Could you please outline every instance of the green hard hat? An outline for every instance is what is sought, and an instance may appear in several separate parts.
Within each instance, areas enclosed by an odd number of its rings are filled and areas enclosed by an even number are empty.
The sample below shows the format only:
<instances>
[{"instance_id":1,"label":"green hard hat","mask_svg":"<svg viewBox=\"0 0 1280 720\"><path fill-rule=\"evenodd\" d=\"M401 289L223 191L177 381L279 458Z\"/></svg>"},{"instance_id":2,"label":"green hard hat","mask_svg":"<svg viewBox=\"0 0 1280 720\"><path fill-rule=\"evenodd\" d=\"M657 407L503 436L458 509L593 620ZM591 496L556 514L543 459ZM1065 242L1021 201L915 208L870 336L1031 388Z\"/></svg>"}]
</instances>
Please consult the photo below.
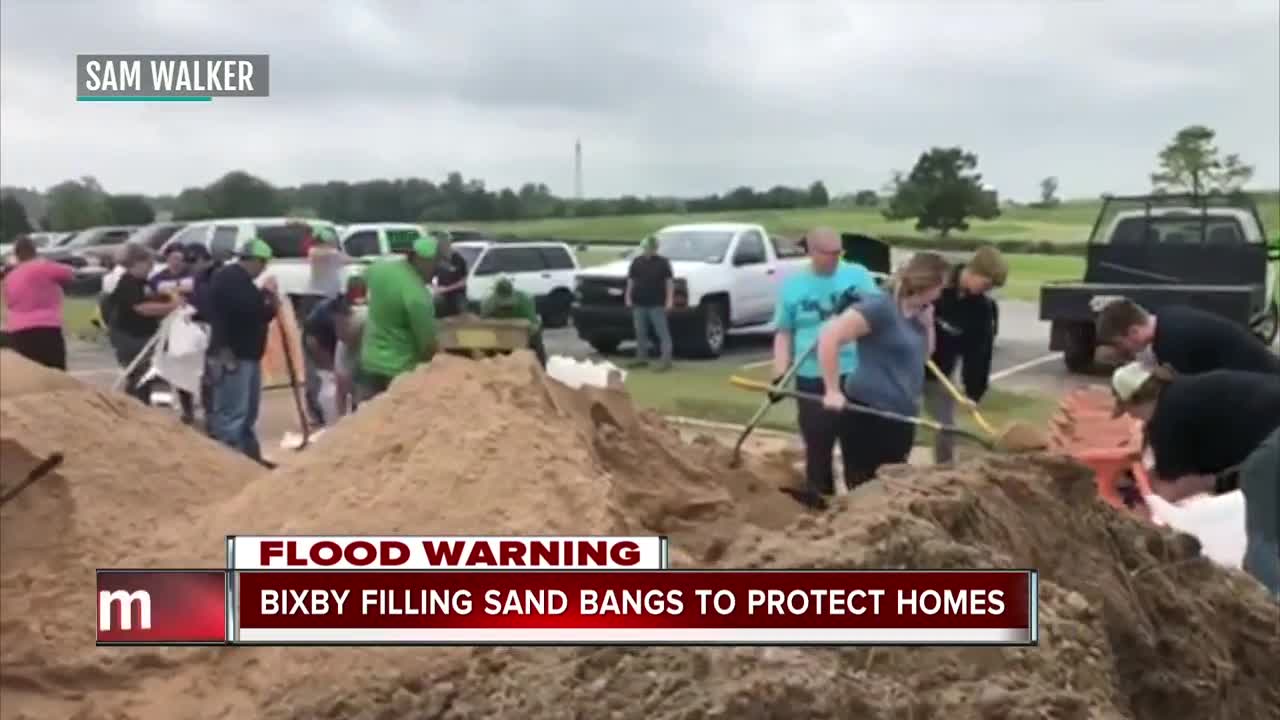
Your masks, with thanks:
<instances>
[{"instance_id":1,"label":"green hard hat","mask_svg":"<svg viewBox=\"0 0 1280 720\"><path fill-rule=\"evenodd\" d=\"M438 251L438 241L433 237L424 235L414 240L411 247L414 254L425 259L434 259Z\"/></svg>"}]
</instances>

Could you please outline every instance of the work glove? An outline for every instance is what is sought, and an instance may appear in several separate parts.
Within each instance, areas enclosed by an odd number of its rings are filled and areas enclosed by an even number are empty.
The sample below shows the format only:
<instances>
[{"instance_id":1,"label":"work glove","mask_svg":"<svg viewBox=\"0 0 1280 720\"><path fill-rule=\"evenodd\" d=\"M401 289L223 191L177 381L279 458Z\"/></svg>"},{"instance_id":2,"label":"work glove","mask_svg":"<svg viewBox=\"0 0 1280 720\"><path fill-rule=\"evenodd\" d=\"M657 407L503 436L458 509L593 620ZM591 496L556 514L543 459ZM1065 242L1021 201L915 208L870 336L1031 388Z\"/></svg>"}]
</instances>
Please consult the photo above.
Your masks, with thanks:
<instances>
[{"instance_id":1,"label":"work glove","mask_svg":"<svg viewBox=\"0 0 1280 720\"><path fill-rule=\"evenodd\" d=\"M768 399L771 404L775 404L787 398L786 396L780 393L771 390L767 395ZM781 387L785 381L785 376L779 375L771 380L770 385L774 387Z\"/></svg>"}]
</instances>

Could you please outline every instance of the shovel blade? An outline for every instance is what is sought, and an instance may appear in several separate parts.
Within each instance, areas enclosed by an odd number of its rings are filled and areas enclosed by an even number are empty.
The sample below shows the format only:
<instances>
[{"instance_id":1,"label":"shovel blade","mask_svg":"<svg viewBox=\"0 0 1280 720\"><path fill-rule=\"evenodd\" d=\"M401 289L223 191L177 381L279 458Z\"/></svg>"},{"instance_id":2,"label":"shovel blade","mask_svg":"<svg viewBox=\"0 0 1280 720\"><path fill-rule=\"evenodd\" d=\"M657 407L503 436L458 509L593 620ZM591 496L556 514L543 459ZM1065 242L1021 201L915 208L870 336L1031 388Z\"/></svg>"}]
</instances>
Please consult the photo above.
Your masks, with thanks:
<instances>
[{"instance_id":1,"label":"shovel blade","mask_svg":"<svg viewBox=\"0 0 1280 720\"><path fill-rule=\"evenodd\" d=\"M1011 452L1027 452L1047 449L1049 443L1047 434L1038 428L1025 423L1012 423L996 439L995 444L999 449Z\"/></svg>"}]
</instances>

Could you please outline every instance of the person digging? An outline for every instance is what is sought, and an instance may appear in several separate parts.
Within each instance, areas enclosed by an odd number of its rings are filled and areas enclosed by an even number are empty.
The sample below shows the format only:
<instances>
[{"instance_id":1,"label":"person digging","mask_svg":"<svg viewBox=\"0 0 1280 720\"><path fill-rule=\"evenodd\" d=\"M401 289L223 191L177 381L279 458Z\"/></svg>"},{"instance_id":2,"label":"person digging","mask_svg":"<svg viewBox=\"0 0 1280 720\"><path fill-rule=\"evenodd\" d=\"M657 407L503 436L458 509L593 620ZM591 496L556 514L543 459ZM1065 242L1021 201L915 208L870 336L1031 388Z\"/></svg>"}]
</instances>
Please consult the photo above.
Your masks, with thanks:
<instances>
[{"instance_id":1,"label":"person digging","mask_svg":"<svg viewBox=\"0 0 1280 720\"><path fill-rule=\"evenodd\" d=\"M510 278L502 277L496 282L493 290L482 303L480 313L481 317L499 319L521 319L529 322L529 349L534 352L540 364L545 368L547 360L542 334L542 322L532 298L527 294L515 289Z\"/></svg>"},{"instance_id":2,"label":"person digging","mask_svg":"<svg viewBox=\"0 0 1280 720\"><path fill-rule=\"evenodd\" d=\"M1155 461L1149 475L1153 492L1172 503L1197 494L1220 494L1240 489L1244 497L1247 544L1242 566L1280 601L1280 376L1232 370L1218 370L1195 375L1180 375L1167 366L1150 367L1143 362L1132 362L1117 369L1112 376L1112 389L1116 403L1116 415L1126 413L1145 422L1146 443Z\"/></svg>"},{"instance_id":3,"label":"person digging","mask_svg":"<svg viewBox=\"0 0 1280 720\"><path fill-rule=\"evenodd\" d=\"M924 389L925 406L934 419L945 425L954 425L957 401L975 409L989 387L995 339L998 331L998 306L990 291L1005 284L1009 267L996 248L987 246L978 249L968 262L954 267L935 305L935 346L932 356L933 366L927 374ZM937 464L951 463L954 455L954 437L948 433L936 433L934 443L934 459ZM959 365L964 394L960 396L950 379Z\"/></svg>"},{"instance_id":4,"label":"person digging","mask_svg":"<svg viewBox=\"0 0 1280 720\"><path fill-rule=\"evenodd\" d=\"M368 294L368 309L360 350L361 392L360 402L365 402L385 391L395 377L410 372L420 364L431 360L438 347L435 307L429 285L435 274L438 243L434 237L423 236L416 239L404 257L380 261L369 268L364 275Z\"/></svg>"}]
</instances>

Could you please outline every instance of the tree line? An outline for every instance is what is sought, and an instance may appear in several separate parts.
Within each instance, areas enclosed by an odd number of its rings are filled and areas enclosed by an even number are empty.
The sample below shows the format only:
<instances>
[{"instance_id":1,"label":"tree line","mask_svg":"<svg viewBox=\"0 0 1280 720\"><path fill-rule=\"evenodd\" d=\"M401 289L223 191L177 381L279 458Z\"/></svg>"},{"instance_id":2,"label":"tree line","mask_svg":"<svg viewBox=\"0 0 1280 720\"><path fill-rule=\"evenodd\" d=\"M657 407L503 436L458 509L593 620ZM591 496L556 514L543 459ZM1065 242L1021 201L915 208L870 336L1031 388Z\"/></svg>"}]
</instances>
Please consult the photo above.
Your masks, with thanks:
<instances>
[{"instance_id":1,"label":"tree line","mask_svg":"<svg viewBox=\"0 0 1280 720\"><path fill-rule=\"evenodd\" d=\"M0 240L34 229L61 231L107 224L147 224L163 211L178 221L231 217L298 216L323 218L341 223L376 222L474 222L624 215L817 208L832 205L879 209L888 220L915 220L916 229L946 235L969 229L969 219L993 219L1002 213L998 194L984 184L976 154L960 147L934 147L922 152L909 172L895 172L886 188L832 198L822 180L801 189L779 185L763 191L744 185L726 193L686 199L632 196L576 200L557 196L543 183L527 183L518 188L488 189L483 181L452 172L440 183L418 178L357 182L333 181L280 188L245 171L233 171L204 187L188 188L173 196L146 197L134 194L110 194L92 177L64 181L44 192L7 187L0 202ZM1186 192L1194 194L1238 191L1251 179L1254 169L1235 154L1221 155L1215 143L1216 132L1199 124L1182 128L1156 156L1156 171L1149 175L1154 193ZM1039 184L1039 199L1031 207L1048 208L1058 205L1058 178L1046 177Z\"/></svg>"}]
</instances>

